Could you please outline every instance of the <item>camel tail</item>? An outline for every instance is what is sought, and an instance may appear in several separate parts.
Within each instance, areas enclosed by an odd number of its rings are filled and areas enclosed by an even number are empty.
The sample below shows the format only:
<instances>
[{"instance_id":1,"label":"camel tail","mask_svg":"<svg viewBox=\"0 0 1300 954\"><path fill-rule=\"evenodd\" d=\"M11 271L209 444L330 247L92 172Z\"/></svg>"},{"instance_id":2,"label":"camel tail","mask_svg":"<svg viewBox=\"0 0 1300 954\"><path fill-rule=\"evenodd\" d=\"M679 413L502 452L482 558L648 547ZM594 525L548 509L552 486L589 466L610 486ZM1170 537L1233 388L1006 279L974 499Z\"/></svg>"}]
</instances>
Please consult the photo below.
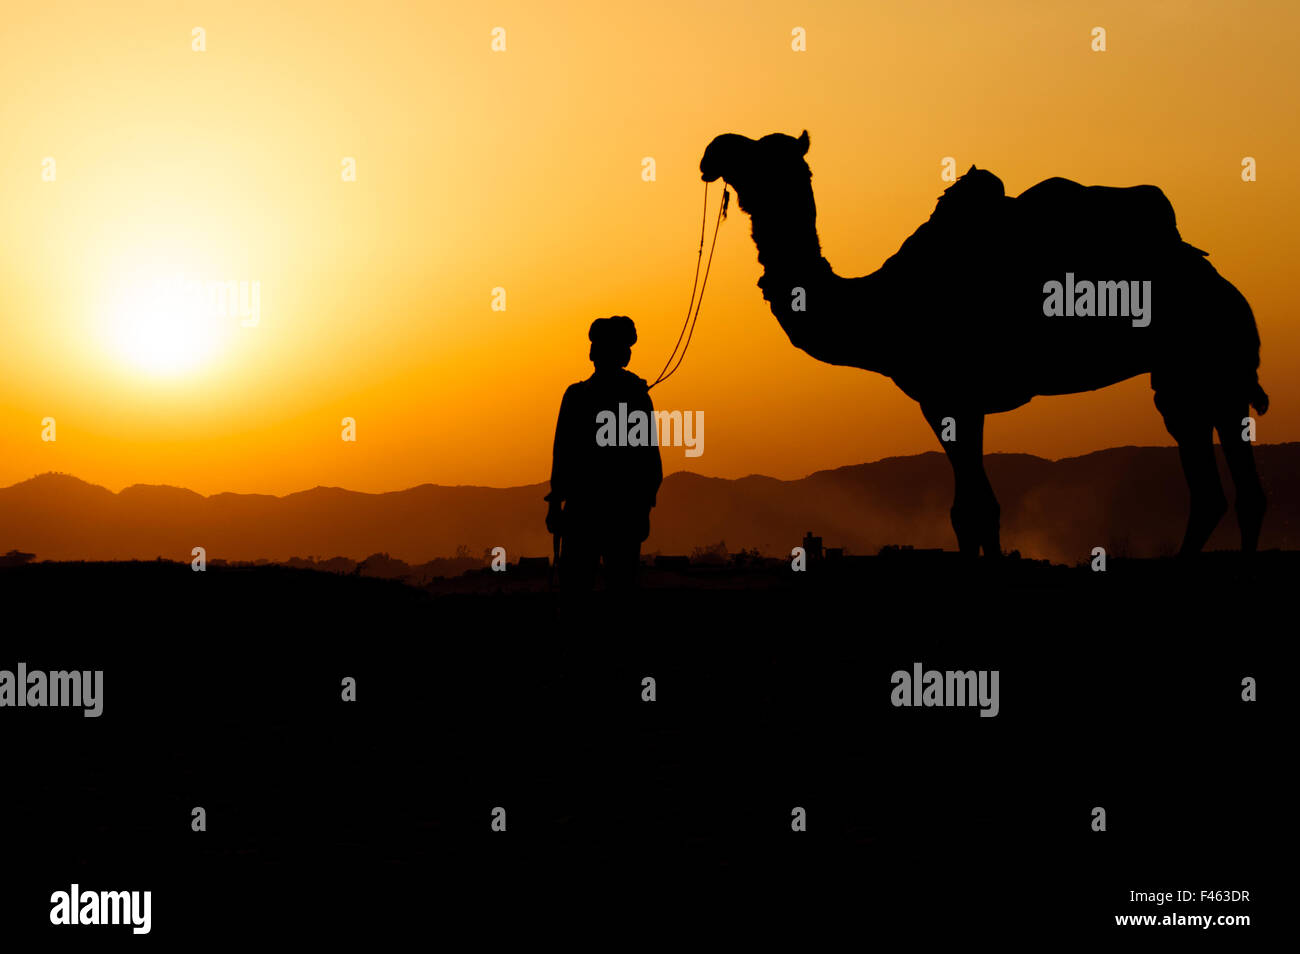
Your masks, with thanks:
<instances>
[{"instance_id":1,"label":"camel tail","mask_svg":"<svg viewBox=\"0 0 1300 954\"><path fill-rule=\"evenodd\" d=\"M1261 417L1269 408L1270 400L1259 381L1258 375L1260 347L1260 339L1253 311L1240 290L1217 273L1206 259L1201 259L1219 280L1219 293L1227 298L1218 298L1224 313L1229 316L1229 329L1227 333L1228 354L1237 356L1229 361L1239 369L1229 374L1236 384L1232 389L1233 399L1239 408L1243 396Z\"/></svg>"},{"instance_id":2,"label":"camel tail","mask_svg":"<svg viewBox=\"0 0 1300 954\"><path fill-rule=\"evenodd\" d=\"M1269 406L1269 397L1257 380L1256 381L1253 393L1250 399L1250 403L1262 417L1267 411Z\"/></svg>"}]
</instances>

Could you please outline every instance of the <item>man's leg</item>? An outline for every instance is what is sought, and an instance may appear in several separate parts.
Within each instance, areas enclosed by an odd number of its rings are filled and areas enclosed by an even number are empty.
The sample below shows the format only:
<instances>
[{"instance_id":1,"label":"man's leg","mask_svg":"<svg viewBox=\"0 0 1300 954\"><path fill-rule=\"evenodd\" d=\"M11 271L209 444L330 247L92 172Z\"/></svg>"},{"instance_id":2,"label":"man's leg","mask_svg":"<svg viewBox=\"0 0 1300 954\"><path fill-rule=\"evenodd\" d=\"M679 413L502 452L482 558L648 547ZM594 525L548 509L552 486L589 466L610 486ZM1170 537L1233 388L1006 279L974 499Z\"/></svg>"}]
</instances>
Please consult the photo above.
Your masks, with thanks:
<instances>
[{"instance_id":1,"label":"man's leg","mask_svg":"<svg viewBox=\"0 0 1300 954\"><path fill-rule=\"evenodd\" d=\"M560 563L560 585L563 592L575 594L587 593L592 590L600 557L600 553L595 541L586 533L576 529L563 536Z\"/></svg>"},{"instance_id":2,"label":"man's leg","mask_svg":"<svg viewBox=\"0 0 1300 954\"><path fill-rule=\"evenodd\" d=\"M640 549L641 541L634 536L611 536L605 539L602 546L602 553L604 564L606 588L614 592L626 592L635 588L637 572L639 568Z\"/></svg>"}]
</instances>

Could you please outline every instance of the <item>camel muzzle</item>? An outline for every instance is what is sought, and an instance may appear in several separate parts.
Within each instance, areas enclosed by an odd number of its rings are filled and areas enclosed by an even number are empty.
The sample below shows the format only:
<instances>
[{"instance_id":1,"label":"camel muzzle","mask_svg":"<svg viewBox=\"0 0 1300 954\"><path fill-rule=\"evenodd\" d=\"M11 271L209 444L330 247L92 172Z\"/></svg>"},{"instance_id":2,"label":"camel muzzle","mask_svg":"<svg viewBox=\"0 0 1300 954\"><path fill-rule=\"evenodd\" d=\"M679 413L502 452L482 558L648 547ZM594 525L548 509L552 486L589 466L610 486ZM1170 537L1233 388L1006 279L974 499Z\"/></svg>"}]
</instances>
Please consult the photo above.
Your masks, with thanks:
<instances>
[{"instance_id":1,"label":"camel muzzle","mask_svg":"<svg viewBox=\"0 0 1300 954\"><path fill-rule=\"evenodd\" d=\"M700 162L701 177L705 183L715 181L719 178L725 178L727 169L733 168L740 146L753 145L754 141L738 134L723 134L714 138L707 147Z\"/></svg>"}]
</instances>

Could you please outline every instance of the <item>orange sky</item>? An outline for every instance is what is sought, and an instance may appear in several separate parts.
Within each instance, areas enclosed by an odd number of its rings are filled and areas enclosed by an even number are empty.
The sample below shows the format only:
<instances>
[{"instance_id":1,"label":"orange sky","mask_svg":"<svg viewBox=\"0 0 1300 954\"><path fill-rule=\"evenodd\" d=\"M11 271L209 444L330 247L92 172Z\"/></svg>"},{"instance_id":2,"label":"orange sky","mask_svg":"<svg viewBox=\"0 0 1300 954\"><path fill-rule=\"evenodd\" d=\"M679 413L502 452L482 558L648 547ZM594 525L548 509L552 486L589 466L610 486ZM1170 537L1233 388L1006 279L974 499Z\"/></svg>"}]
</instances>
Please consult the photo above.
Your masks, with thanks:
<instances>
[{"instance_id":1,"label":"orange sky","mask_svg":"<svg viewBox=\"0 0 1300 954\"><path fill-rule=\"evenodd\" d=\"M586 327L594 317L625 312L641 332L631 369L653 379L677 336L694 265L702 190L697 161L713 135L809 131L822 247L840 275L871 272L933 211L942 156L994 170L1012 195L1053 174L1099 185L1159 184L1175 204L1181 230L1252 302L1264 342L1261 378L1275 409L1261 421L1261 441L1300 440L1300 294L1291 281L1300 211L1300 125L1295 122L1300 5L1290 2L825 2L497 3L485 8L408 3L169 2L23 4L8 9L0 45L0 209L0 485L56 469L114 489L137 482L277 494L322 484L379 492L427 482L511 485L546 479L555 417L564 386L588 374ZM938 448L915 405L882 376L819 364L790 345L753 284L760 274L746 216L736 208L723 229L695 344L678 376L653 392L658 407L705 412L704 456L664 449L665 470L797 477L817 469ZM1096 394L1049 398L989 420L987 449L1061 457L1119 444L1169 444L1144 376ZM159 360L127 333L150 307L137 290L178 274L190 279L260 281L262 318L255 329L224 319L179 361ZM1258 159L1258 182L1241 182L1241 157ZM1089 50L1092 27L1107 28L1108 52ZM792 28L806 28L808 52L790 50ZM342 417L356 418L357 442L340 440ZM340 180L344 156L356 157L357 181ZM191 51L192 27L205 28L207 52ZM495 26L506 28L506 52L489 48ZM656 159L657 181L641 180L644 156ZM43 418L55 418L57 441L41 441ZM506 311L490 309L496 286L506 288ZM55 159L56 180L42 181L44 158Z\"/></svg>"}]
</instances>

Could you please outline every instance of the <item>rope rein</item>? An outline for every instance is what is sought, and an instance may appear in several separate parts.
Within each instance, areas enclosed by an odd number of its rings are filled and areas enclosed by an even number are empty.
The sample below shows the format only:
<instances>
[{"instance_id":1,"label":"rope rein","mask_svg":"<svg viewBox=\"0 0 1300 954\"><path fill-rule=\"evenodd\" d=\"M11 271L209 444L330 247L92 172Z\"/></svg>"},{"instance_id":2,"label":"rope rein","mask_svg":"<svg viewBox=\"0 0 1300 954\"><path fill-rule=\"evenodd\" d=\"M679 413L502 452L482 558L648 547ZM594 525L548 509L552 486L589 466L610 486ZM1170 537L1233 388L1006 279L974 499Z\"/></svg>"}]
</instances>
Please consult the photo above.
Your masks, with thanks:
<instances>
[{"instance_id":1,"label":"rope rein","mask_svg":"<svg viewBox=\"0 0 1300 954\"><path fill-rule=\"evenodd\" d=\"M668 359L656 380L648 386L647 391L671 377L681 365L693 336L710 270L721 222L726 218L730 194L725 184L710 248L708 261L705 266L703 283L700 279L700 264L702 259L707 220L709 182L705 186L700 239L694 281L683 327ZM698 301L695 295L698 288Z\"/></svg>"}]
</instances>

